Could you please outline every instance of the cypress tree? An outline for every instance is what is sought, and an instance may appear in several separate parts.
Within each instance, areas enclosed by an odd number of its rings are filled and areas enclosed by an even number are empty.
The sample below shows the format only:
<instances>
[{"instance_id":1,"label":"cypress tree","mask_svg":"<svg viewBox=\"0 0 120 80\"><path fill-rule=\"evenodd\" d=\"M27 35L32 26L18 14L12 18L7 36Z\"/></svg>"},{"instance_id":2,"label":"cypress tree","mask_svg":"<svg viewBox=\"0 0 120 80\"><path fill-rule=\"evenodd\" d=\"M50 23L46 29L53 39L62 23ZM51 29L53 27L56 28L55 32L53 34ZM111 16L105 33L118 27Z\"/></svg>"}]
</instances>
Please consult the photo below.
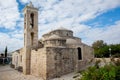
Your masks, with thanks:
<instances>
[{"instance_id":1,"label":"cypress tree","mask_svg":"<svg viewBox=\"0 0 120 80\"><path fill-rule=\"evenodd\" d=\"M7 57L7 47L6 45L5 52L5 57Z\"/></svg>"}]
</instances>

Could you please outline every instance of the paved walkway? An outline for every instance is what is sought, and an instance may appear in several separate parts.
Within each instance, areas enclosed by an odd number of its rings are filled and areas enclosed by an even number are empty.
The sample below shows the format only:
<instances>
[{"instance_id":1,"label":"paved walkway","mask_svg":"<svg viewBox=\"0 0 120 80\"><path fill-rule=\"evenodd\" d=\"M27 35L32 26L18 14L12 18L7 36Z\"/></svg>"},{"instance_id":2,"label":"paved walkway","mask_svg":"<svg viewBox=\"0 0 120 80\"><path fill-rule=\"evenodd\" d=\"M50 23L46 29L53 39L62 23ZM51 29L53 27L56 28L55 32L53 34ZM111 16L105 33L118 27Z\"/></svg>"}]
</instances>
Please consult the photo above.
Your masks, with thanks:
<instances>
[{"instance_id":1,"label":"paved walkway","mask_svg":"<svg viewBox=\"0 0 120 80\"><path fill-rule=\"evenodd\" d=\"M37 77L30 75L25 75L9 67L9 65L5 66L0 66L0 80L44 80L39 77ZM62 78L56 78L51 80L74 80L73 77L74 73L70 73L70 74L60 77Z\"/></svg>"},{"instance_id":2,"label":"paved walkway","mask_svg":"<svg viewBox=\"0 0 120 80\"><path fill-rule=\"evenodd\" d=\"M0 66L0 80L43 80L39 78L31 75L25 75L11 68L7 65L8 66Z\"/></svg>"}]
</instances>

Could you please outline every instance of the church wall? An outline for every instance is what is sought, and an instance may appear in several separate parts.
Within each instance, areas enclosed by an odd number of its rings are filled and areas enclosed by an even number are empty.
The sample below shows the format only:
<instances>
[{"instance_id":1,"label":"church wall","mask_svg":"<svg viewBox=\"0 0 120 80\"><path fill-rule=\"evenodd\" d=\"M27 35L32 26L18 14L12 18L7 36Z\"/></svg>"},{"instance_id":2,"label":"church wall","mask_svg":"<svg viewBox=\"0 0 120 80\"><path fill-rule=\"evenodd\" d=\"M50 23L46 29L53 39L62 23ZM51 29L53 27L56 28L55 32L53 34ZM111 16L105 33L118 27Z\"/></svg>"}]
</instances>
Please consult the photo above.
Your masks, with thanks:
<instances>
[{"instance_id":1,"label":"church wall","mask_svg":"<svg viewBox=\"0 0 120 80\"><path fill-rule=\"evenodd\" d=\"M17 67L19 67L21 63L20 57L21 59L20 55L21 57L20 52L17 56L18 61L17 59L18 63Z\"/></svg>"},{"instance_id":2,"label":"church wall","mask_svg":"<svg viewBox=\"0 0 120 80\"><path fill-rule=\"evenodd\" d=\"M77 45L75 44L76 45L73 44L69 45L71 44L68 45L67 43L67 47L72 48L77 48L75 49L80 48L81 48L81 54L82 58L80 61L78 58L78 49L77 52L77 58L76 56L77 63L77 67L76 65L77 69L75 70L79 71L84 69L88 66L93 64L89 62L92 60L93 60L94 56L93 52L94 52L92 48L91 47L86 45L82 43Z\"/></svg>"},{"instance_id":3,"label":"church wall","mask_svg":"<svg viewBox=\"0 0 120 80\"><path fill-rule=\"evenodd\" d=\"M66 46L66 40L52 39L54 40L48 40L44 41L44 45L47 46Z\"/></svg>"},{"instance_id":4,"label":"church wall","mask_svg":"<svg viewBox=\"0 0 120 80\"><path fill-rule=\"evenodd\" d=\"M76 70L76 62L77 64L76 58L77 54L76 56L76 49L74 48L64 48L60 47L62 48L56 47L48 47L46 48L47 56L47 78L50 78L59 77L65 74L72 72Z\"/></svg>"},{"instance_id":5,"label":"church wall","mask_svg":"<svg viewBox=\"0 0 120 80\"><path fill-rule=\"evenodd\" d=\"M20 66L23 66L23 61L22 63L23 59L23 51L24 53L23 49L18 50L20 51L16 51L12 53L12 64L15 65L15 69L16 68Z\"/></svg>"},{"instance_id":6,"label":"church wall","mask_svg":"<svg viewBox=\"0 0 120 80\"><path fill-rule=\"evenodd\" d=\"M42 77L44 80L46 77L46 49L45 48L41 48L36 51L34 50L31 51L31 74L33 75Z\"/></svg>"},{"instance_id":7,"label":"church wall","mask_svg":"<svg viewBox=\"0 0 120 80\"><path fill-rule=\"evenodd\" d=\"M12 63L15 67L15 69L18 65L18 55L19 53L15 51L15 52L12 53Z\"/></svg>"},{"instance_id":8,"label":"church wall","mask_svg":"<svg viewBox=\"0 0 120 80\"><path fill-rule=\"evenodd\" d=\"M73 37L73 39L74 39L79 43L81 43L81 39L77 37Z\"/></svg>"},{"instance_id":9,"label":"church wall","mask_svg":"<svg viewBox=\"0 0 120 80\"><path fill-rule=\"evenodd\" d=\"M91 62L94 58L93 49L90 47L86 45L82 45L82 55L83 59L82 60L78 60L78 71L81 70L82 70L91 65L93 64Z\"/></svg>"}]
</instances>

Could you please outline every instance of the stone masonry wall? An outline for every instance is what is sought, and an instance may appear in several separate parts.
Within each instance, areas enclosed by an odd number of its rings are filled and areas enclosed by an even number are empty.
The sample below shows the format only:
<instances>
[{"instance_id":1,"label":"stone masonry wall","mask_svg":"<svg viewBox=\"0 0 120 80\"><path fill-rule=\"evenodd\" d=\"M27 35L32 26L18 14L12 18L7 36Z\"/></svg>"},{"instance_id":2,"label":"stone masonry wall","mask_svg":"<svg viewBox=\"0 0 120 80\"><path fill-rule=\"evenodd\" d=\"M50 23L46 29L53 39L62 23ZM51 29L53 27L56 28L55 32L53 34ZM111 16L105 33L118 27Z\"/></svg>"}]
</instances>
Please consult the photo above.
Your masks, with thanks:
<instances>
[{"instance_id":1,"label":"stone masonry wall","mask_svg":"<svg viewBox=\"0 0 120 80\"><path fill-rule=\"evenodd\" d=\"M46 48L47 56L47 77L48 79L56 77L59 77L65 74L72 72L76 69L76 62L77 64L76 57L76 49L74 48L69 48L55 47L48 47Z\"/></svg>"},{"instance_id":2,"label":"stone masonry wall","mask_svg":"<svg viewBox=\"0 0 120 80\"><path fill-rule=\"evenodd\" d=\"M12 63L15 67L16 69L19 65L18 64L18 59L19 53L18 52L14 52L12 55Z\"/></svg>"},{"instance_id":3,"label":"stone masonry wall","mask_svg":"<svg viewBox=\"0 0 120 80\"><path fill-rule=\"evenodd\" d=\"M41 48L41 49L36 50L38 51L32 50L31 55L31 74L36 76L43 77L41 78L46 79L46 49L45 48Z\"/></svg>"},{"instance_id":4,"label":"stone masonry wall","mask_svg":"<svg viewBox=\"0 0 120 80\"><path fill-rule=\"evenodd\" d=\"M48 40L44 41L44 45L47 47L48 46L65 46L66 44L66 40L59 40L56 39L52 40Z\"/></svg>"}]
</instances>

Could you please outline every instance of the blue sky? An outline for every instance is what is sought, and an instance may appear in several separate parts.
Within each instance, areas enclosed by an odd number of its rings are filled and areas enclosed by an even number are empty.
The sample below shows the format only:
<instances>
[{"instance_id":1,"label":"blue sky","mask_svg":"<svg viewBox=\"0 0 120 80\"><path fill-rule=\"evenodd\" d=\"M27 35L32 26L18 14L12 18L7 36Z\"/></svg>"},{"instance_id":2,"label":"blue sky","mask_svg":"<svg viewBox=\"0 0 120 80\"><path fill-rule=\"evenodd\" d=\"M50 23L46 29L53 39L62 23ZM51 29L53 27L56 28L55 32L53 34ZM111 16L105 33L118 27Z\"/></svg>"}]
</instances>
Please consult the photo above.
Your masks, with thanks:
<instances>
[{"instance_id":1,"label":"blue sky","mask_svg":"<svg viewBox=\"0 0 120 80\"><path fill-rule=\"evenodd\" d=\"M120 42L120 0L114 0L116 1L110 0L4 0L0 0L0 52L3 52L6 45L7 46L8 46L9 51L13 51L22 47L23 47L23 26L24 28L23 22L24 20L22 11L25 5L26 5L31 1L35 7L39 8L39 39L45 33L57 28L62 27L73 30L74 32L74 36L80 37L85 44L91 45L94 41L99 40L104 40L106 43L111 44L119 44Z\"/></svg>"}]
</instances>

